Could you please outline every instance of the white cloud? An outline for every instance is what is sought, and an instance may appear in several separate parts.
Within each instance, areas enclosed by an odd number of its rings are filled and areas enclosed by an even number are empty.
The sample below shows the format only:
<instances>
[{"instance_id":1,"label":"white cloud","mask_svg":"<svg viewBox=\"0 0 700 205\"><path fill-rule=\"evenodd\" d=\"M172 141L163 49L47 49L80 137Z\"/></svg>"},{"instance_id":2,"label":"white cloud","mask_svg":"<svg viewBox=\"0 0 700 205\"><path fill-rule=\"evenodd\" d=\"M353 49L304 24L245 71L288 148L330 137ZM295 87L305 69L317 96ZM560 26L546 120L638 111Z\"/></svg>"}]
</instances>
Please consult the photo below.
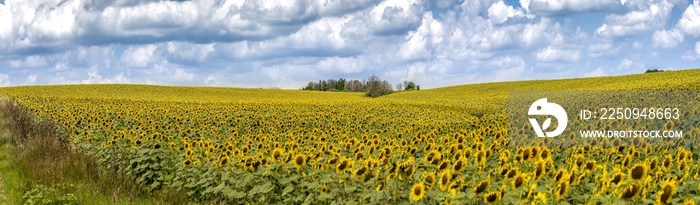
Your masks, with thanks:
<instances>
[{"instance_id":1,"label":"white cloud","mask_svg":"<svg viewBox=\"0 0 700 205\"><path fill-rule=\"evenodd\" d=\"M157 46L152 44L141 46L132 46L127 49L121 56L121 61L120 59L121 64L128 66L135 67L146 67L153 62L157 60L155 57L155 53Z\"/></svg>"},{"instance_id":2,"label":"white cloud","mask_svg":"<svg viewBox=\"0 0 700 205\"><path fill-rule=\"evenodd\" d=\"M604 68L603 67L599 67L594 70L585 74L584 75L584 76L589 77L595 77L606 76L608 75Z\"/></svg>"},{"instance_id":3,"label":"white cloud","mask_svg":"<svg viewBox=\"0 0 700 205\"><path fill-rule=\"evenodd\" d=\"M317 67L319 71L323 71L337 73L346 74L357 73L361 72L366 69L367 69L368 65L366 60L362 57L332 57L328 57L321 60L313 67Z\"/></svg>"},{"instance_id":4,"label":"white cloud","mask_svg":"<svg viewBox=\"0 0 700 205\"><path fill-rule=\"evenodd\" d=\"M688 6L679 20L676 26L680 30L689 35L696 37L700 37L700 1L695 0L693 4Z\"/></svg>"},{"instance_id":5,"label":"white cloud","mask_svg":"<svg viewBox=\"0 0 700 205\"><path fill-rule=\"evenodd\" d=\"M622 46L616 45L611 42L601 42L603 43L598 43L592 44L588 46L588 55L595 58L602 57L610 57L615 56L620 53Z\"/></svg>"},{"instance_id":6,"label":"white cloud","mask_svg":"<svg viewBox=\"0 0 700 205\"><path fill-rule=\"evenodd\" d=\"M567 49L555 48L550 46L539 50L535 53L535 57L538 61L547 62L558 61L577 62L581 55L580 50L574 49Z\"/></svg>"},{"instance_id":7,"label":"white cloud","mask_svg":"<svg viewBox=\"0 0 700 205\"><path fill-rule=\"evenodd\" d=\"M73 46L77 43L82 46L88 46L115 43L140 43L144 41L156 43L178 40L189 37L195 37L202 41L236 41L242 39L272 39L293 32L308 22L328 16L341 16L359 9L367 8L376 4L377 0L365 0L349 2L334 0L320 2L300 0L292 1L147 1L108 1L104 2L80 0L63 1L57 0L47 1L8 1L0 5L0 48L10 53L19 48L33 48L51 46ZM406 18L415 16L406 13Z\"/></svg>"},{"instance_id":8,"label":"white cloud","mask_svg":"<svg viewBox=\"0 0 700 205\"><path fill-rule=\"evenodd\" d=\"M689 50L684 53L681 57L686 60L692 61L699 60L700 58L700 41L699 41L695 43L695 45L694 50Z\"/></svg>"},{"instance_id":9,"label":"white cloud","mask_svg":"<svg viewBox=\"0 0 700 205\"><path fill-rule=\"evenodd\" d=\"M624 58L618 65L618 69L627 69L632 68L635 63L634 60L628 58Z\"/></svg>"},{"instance_id":10,"label":"white cloud","mask_svg":"<svg viewBox=\"0 0 700 205\"><path fill-rule=\"evenodd\" d=\"M643 43L639 42L640 41L636 41L632 44L633 48L638 49L642 48L644 46Z\"/></svg>"},{"instance_id":11,"label":"white cloud","mask_svg":"<svg viewBox=\"0 0 700 205\"><path fill-rule=\"evenodd\" d=\"M542 18L539 23L533 24L526 24L521 36L521 40L525 47L530 47L540 45L546 40L546 36L554 32L556 33L558 29L557 27L552 28L549 24L550 24L550 19Z\"/></svg>"},{"instance_id":12,"label":"white cloud","mask_svg":"<svg viewBox=\"0 0 700 205\"><path fill-rule=\"evenodd\" d=\"M420 27L415 31L410 32L407 36L407 40L401 47L398 56L405 60L421 59L430 57L432 52L430 48L431 48L442 43L444 30L441 22L434 19L433 18L431 13L425 13Z\"/></svg>"},{"instance_id":13,"label":"white cloud","mask_svg":"<svg viewBox=\"0 0 700 205\"><path fill-rule=\"evenodd\" d=\"M488 78L497 81L508 81L517 80L521 78L523 73L525 69L525 61L521 57L517 56L506 56L497 58L485 64L490 67L495 67L495 72Z\"/></svg>"},{"instance_id":14,"label":"white cloud","mask_svg":"<svg viewBox=\"0 0 700 205\"><path fill-rule=\"evenodd\" d=\"M417 26L420 24L423 11L421 4L423 3L418 0L390 0L386 1L383 1L369 10L364 24L377 34L394 34Z\"/></svg>"},{"instance_id":15,"label":"white cloud","mask_svg":"<svg viewBox=\"0 0 700 205\"><path fill-rule=\"evenodd\" d=\"M168 53L178 59L183 60L203 61L207 56L209 54L214 51L214 44L195 44L188 42L171 42L173 41L167 43L167 49Z\"/></svg>"},{"instance_id":16,"label":"white cloud","mask_svg":"<svg viewBox=\"0 0 700 205\"><path fill-rule=\"evenodd\" d=\"M676 46L684 41L684 36L680 31L673 29L675 30L665 30L655 31L652 37L653 42L652 43L653 47L656 48L671 48L676 47Z\"/></svg>"},{"instance_id":17,"label":"white cloud","mask_svg":"<svg viewBox=\"0 0 700 205\"><path fill-rule=\"evenodd\" d=\"M32 75L27 76L27 78L24 83L21 84L23 85L30 85L35 83L38 76L39 75L34 74L30 74Z\"/></svg>"},{"instance_id":18,"label":"white cloud","mask_svg":"<svg viewBox=\"0 0 700 205\"><path fill-rule=\"evenodd\" d=\"M11 65L9 66L15 68L30 67L42 67L47 65L47 63L44 57L37 55L27 56L24 60L16 59L18 60L11 60L9 64Z\"/></svg>"},{"instance_id":19,"label":"white cloud","mask_svg":"<svg viewBox=\"0 0 700 205\"><path fill-rule=\"evenodd\" d=\"M0 87L7 86L9 86L13 84L10 81L9 75L2 73L0 73Z\"/></svg>"},{"instance_id":20,"label":"white cloud","mask_svg":"<svg viewBox=\"0 0 700 205\"><path fill-rule=\"evenodd\" d=\"M512 17L520 17L524 16L524 13L519 9L515 9L511 6L507 5L502 1L499 1L494 3L489 7L488 11L488 15L492 22L497 23L502 23Z\"/></svg>"},{"instance_id":21,"label":"white cloud","mask_svg":"<svg viewBox=\"0 0 700 205\"><path fill-rule=\"evenodd\" d=\"M600 10L610 9L612 7L620 5L620 1L614 0L520 0L521 5L529 11L547 14L553 13L554 14L558 14L566 12L582 12Z\"/></svg>"},{"instance_id":22,"label":"white cloud","mask_svg":"<svg viewBox=\"0 0 700 205\"><path fill-rule=\"evenodd\" d=\"M651 47L680 49L685 40L696 42L690 36L694 32L696 3L686 9L676 27L669 28L666 24L672 6L682 5L682 0L623 1L603 0L520 0L521 7L515 7L501 0L472 0L450 5L443 1L403 0L319 1L298 0L280 1L269 0L255 1L148 1L136 0L102 1L71 0L24 1L10 0L0 7L0 66L7 68L8 80L33 84L123 82L169 84L298 88L310 80L344 77L360 79L372 73L387 77L388 81L420 80L425 88L468 83L519 79L577 77L586 74L596 74L587 68L601 68L607 74L617 74L620 67L633 68L655 59ZM598 10L608 14L603 23L568 19L571 13L599 15ZM34 28L48 23L62 27L50 30ZM687 51L686 59L696 58L696 51ZM629 55L622 62L617 62L621 54ZM644 56L648 59L629 57Z\"/></svg>"},{"instance_id":23,"label":"white cloud","mask_svg":"<svg viewBox=\"0 0 700 205\"><path fill-rule=\"evenodd\" d=\"M605 17L604 22L600 27L596 29L595 34L602 37L609 38L622 37L634 35L644 32L661 28L665 25L670 15L673 5L665 0L647 6L639 10L633 10L624 14L610 14Z\"/></svg>"}]
</instances>

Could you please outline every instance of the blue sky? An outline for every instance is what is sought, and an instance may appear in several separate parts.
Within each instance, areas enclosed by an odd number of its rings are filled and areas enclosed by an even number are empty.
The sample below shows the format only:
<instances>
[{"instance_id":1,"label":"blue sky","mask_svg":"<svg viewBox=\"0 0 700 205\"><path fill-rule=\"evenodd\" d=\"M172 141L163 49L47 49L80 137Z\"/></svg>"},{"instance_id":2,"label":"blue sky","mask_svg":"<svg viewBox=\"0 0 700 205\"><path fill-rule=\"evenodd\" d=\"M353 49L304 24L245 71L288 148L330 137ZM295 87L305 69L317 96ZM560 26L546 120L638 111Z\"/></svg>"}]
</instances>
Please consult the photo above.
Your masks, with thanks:
<instances>
[{"instance_id":1,"label":"blue sky","mask_svg":"<svg viewBox=\"0 0 700 205\"><path fill-rule=\"evenodd\" d=\"M133 0L100 1L96 0L66 0L22 1L4 0L0 6L0 86L44 84L113 83L281 88L299 89L309 81L334 78L361 79L374 73L394 84L408 79L428 88L485 82L618 75L640 73L652 68L676 70L700 67L700 2L684 0L652 0L646 1L618 0L472 0L468 1L374 0L341 1L337 0L179 1Z\"/></svg>"}]
</instances>

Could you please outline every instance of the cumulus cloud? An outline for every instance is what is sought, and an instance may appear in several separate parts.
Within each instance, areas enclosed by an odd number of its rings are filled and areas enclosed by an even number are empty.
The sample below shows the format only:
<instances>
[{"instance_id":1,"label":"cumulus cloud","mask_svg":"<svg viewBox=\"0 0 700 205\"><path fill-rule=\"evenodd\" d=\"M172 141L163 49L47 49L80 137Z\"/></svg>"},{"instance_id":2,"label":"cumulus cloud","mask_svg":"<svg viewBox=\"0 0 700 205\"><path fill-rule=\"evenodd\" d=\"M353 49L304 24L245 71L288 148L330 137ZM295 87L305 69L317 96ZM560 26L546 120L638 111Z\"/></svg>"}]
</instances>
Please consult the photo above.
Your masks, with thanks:
<instances>
[{"instance_id":1,"label":"cumulus cloud","mask_svg":"<svg viewBox=\"0 0 700 205\"><path fill-rule=\"evenodd\" d=\"M676 30L662 30L658 31L655 31L652 37L653 42L652 43L653 47L656 48L669 48L676 47L676 46L684 41L684 36L680 31Z\"/></svg>"},{"instance_id":2,"label":"cumulus cloud","mask_svg":"<svg viewBox=\"0 0 700 205\"><path fill-rule=\"evenodd\" d=\"M621 5L621 1L615 0L520 0L521 5L528 10L532 12L546 14L552 14L556 15L565 13L578 12L596 11L605 10L611 10Z\"/></svg>"},{"instance_id":3,"label":"cumulus cloud","mask_svg":"<svg viewBox=\"0 0 700 205\"><path fill-rule=\"evenodd\" d=\"M607 76L607 73L603 67L599 67L594 70L585 74L586 77L594 77Z\"/></svg>"},{"instance_id":4,"label":"cumulus cloud","mask_svg":"<svg viewBox=\"0 0 700 205\"><path fill-rule=\"evenodd\" d=\"M670 15L673 5L666 1L661 1L646 5L642 8L638 10L633 10L623 14L610 14L606 16L602 25L596 29L595 34L604 37L608 38L623 37L640 34L640 33L661 28L665 25Z\"/></svg>"},{"instance_id":5,"label":"cumulus cloud","mask_svg":"<svg viewBox=\"0 0 700 205\"><path fill-rule=\"evenodd\" d=\"M693 61L700 59L700 41L699 41L695 43L695 45L694 50L689 50L685 52L682 56L682 58L686 60Z\"/></svg>"},{"instance_id":6,"label":"cumulus cloud","mask_svg":"<svg viewBox=\"0 0 700 205\"><path fill-rule=\"evenodd\" d=\"M694 3L686 8L682 15L677 24L678 29L689 35L696 37L700 37L700 1L694 1Z\"/></svg>"},{"instance_id":7,"label":"cumulus cloud","mask_svg":"<svg viewBox=\"0 0 700 205\"><path fill-rule=\"evenodd\" d=\"M8 74L0 73L0 87L7 86L9 86L13 84L10 81L9 76Z\"/></svg>"},{"instance_id":8,"label":"cumulus cloud","mask_svg":"<svg viewBox=\"0 0 700 205\"><path fill-rule=\"evenodd\" d=\"M661 62L650 48L687 49L684 44L697 39L697 2L691 5L679 0L628 1L598 0L581 1L577 0L520 0L520 7L503 0L448 1L400 0L319 1L301 0L279 1L270 0L200 1L159 1L137 0L109 1L69 0L23 1L9 0L0 5L0 66L7 82L27 84L66 83L127 83L298 88L310 80L340 78L360 79L374 73L392 82L419 79L424 88L478 82L539 78L579 77L589 74L617 74L619 67L636 67L647 61ZM605 17L602 22L573 20L575 13ZM681 17L669 20L672 7L685 8ZM695 49L675 58L696 59ZM646 60L632 56L652 56ZM627 65L626 60L642 63ZM565 68L552 72L546 68Z\"/></svg>"},{"instance_id":9,"label":"cumulus cloud","mask_svg":"<svg viewBox=\"0 0 700 205\"><path fill-rule=\"evenodd\" d=\"M32 75L27 76L27 78L24 83L21 84L23 85L30 85L35 83L38 76L39 75L34 74L30 74Z\"/></svg>"},{"instance_id":10,"label":"cumulus cloud","mask_svg":"<svg viewBox=\"0 0 700 205\"><path fill-rule=\"evenodd\" d=\"M596 43L588 46L588 52L589 56L597 58L600 57L611 57L615 56L619 54L622 47L621 45L615 45L611 42L604 42L600 43Z\"/></svg>"},{"instance_id":11,"label":"cumulus cloud","mask_svg":"<svg viewBox=\"0 0 700 205\"><path fill-rule=\"evenodd\" d=\"M0 35L3 39L3 47L5 52L9 53L51 45L71 46L76 43L87 46L115 43L125 43L160 42L187 39L199 42L224 41L236 41L242 39L270 39L291 33L303 26L305 22L317 20L324 16L339 16L374 5L378 2L374 0L354 1L350 3L334 0L324 2L300 0L292 1L138 1L127 3L121 1L99 2L79 0L62 1L54 0L52 1L9 1L0 6ZM196 35L199 38L188 38Z\"/></svg>"},{"instance_id":12,"label":"cumulus cloud","mask_svg":"<svg viewBox=\"0 0 700 205\"><path fill-rule=\"evenodd\" d=\"M140 46L133 46L128 48L121 56L120 63L125 66L138 67L142 68L147 66L153 62L157 60L155 53L157 46L152 44L148 45Z\"/></svg>"},{"instance_id":13,"label":"cumulus cloud","mask_svg":"<svg viewBox=\"0 0 700 205\"><path fill-rule=\"evenodd\" d=\"M558 61L577 62L581 56L580 50L573 49L569 49L555 48L550 46L539 50L535 54L536 60L546 62Z\"/></svg>"},{"instance_id":14,"label":"cumulus cloud","mask_svg":"<svg viewBox=\"0 0 700 205\"><path fill-rule=\"evenodd\" d=\"M515 9L511 6L507 5L502 1L499 1L492 4L487 11L488 11L488 15L491 20L495 23L502 23L509 19L509 18L516 17L523 17L524 13L519 9Z\"/></svg>"}]
</instances>

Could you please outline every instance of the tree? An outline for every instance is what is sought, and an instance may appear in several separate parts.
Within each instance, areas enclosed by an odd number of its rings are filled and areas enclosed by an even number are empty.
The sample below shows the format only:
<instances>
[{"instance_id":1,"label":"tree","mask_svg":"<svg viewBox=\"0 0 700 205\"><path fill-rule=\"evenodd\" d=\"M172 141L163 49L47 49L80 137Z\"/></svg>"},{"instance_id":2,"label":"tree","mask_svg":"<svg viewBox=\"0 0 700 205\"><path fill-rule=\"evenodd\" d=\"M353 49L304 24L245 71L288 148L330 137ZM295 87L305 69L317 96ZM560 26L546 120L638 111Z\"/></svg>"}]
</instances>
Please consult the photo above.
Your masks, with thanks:
<instances>
[{"instance_id":1,"label":"tree","mask_svg":"<svg viewBox=\"0 0 700 205\"><path fill-rule=\"evenodd\" d=\"M417 89L416 88L416 84L412 81L408 82L406 87L405 88L406 91L413 90Z\"/></svg>"},{"instance_id":2,"label":"tree","mask_svg":"<svg viewBox=\"0 0 700 205\"><path fill-rule=\"evenodd\" d=\"M344 91L347 83L345 79L341 78L340 79L336 81L335 85L335 89L340 91Z\"/></svg>"},{"instance_id":3,"label":"tree","mask_svg":"<svg viewBox=\"0 0 700 205\"><path fill-rule=\"evenodd\" d=\"M378 97L380 96L389 94L393 92L391 84L386 81L387 80L382 81L378 76L374 75L367 77L366 84L367 87L366 96L371 97Z\"/></svg>"}]
</instances>

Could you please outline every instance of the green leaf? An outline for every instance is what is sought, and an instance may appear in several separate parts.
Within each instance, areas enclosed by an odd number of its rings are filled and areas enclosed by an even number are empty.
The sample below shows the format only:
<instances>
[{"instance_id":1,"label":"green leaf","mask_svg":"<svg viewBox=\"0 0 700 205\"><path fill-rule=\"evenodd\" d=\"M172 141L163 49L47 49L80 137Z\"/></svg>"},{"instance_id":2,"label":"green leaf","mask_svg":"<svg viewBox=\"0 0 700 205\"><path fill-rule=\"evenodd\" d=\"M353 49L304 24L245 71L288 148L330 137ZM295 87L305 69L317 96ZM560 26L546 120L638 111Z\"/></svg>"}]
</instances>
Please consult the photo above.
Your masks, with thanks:
<instances>
[{"instance_id":1,"label":"green leaf","mask_svg":"<svg viewBox=\"0 0 700 205\"><path fill-rule=\"evenodd\" d=\"M201 180L197 182L195 186L200 186L207 182L207 180L208 179L205 178L201 179Z\"/></svg>"},{"instance_id":2,"label":"green leaf","mask_svg":"<svg viewBox=\"0 0 700 205\"><path fill-rule=\"evenodd\" d=\"M268 182L264 184L259 188L259 193L263 193L264 194L268 193L274 189L276 187L270 182Z\"/></svg>"},{"instance_id":3,"label":"green leaf","mask_svg":"<svg viewBox=\"0 0 700 205\"><path fill-rule=\"evenodd\" d=\"M222 191L222 190L225 186L225 183L222 182L219 186L215 187L213 190L214 193L218 193Z\"/></svg>"},{"instance_id":4,"label":"green leaf","mask_svg":"<svg viewBox=\"0 0 700 205\"><path fill-rule=\"evenodd\" d=\"M246 197L246 193L237 191L235 190L233 190L229 192L228 191L227 195L229 198L240 199Z\"/></svg>"},{"instance_id":5,"label":"green leaf","mask_svg":"<svg viewBox=\"0 0 700 205\"><path fill-rule=\"evenodd\" d=\"M312 182L304 182L303 181L302 186L309 188L307 189L318 189L320 186L320 184L316 181Z\"/></svg>"},{"instance_id":6,"label":"green leaf","mask_svg":"<svg viewBox=\"0 0 700 205\"><path fill-rule=\"evenodd\" d=\"M314 198L314 194L312 193L308 194L308 195L304 201L303 205L304 204L310 204L312 203Z\"/></svg>"},{"instance_id":7,"label":"green leaf","mask_svg":"<svg viewBox=\"0 0 700 205\"><path fill-rule=\"evenodd\" d=\"M345 192L347 193L351 193L354 192L357 188L353 186L349 186L345 188Z\"/></svg>"},{"instance_id":8,"label":"green leaf","mask_svg":"<svg viewBox=\"0 0 700 205\"><path fill-rule=\"evenodd\" d=\"M155 182L149 186L150 190L153 190L157 188L161 183L156 181L157 182Z\"/></svg>"},{"instance_id":9,"label":"green leaf","mask_svg":"<svg viewBox=\"0 0 700 205\"><path fill-rule=\"evenodd\" d=\"M294 187L292 185L288 185L283 191L281 195L281 196L285 196L286 195L294 190Z\"/></svg>"},{"instance_id":10,"label":"green leaf","mask_svg":"<svg viewBox=\"0 0 700 205\"><path fill-rule=\"evenodd\" d=\"M317 199L322 200L329 200L334 198L334 196L332 194L328 193L320 193L322 194L318 195Z\"/></svg>"}]
</instances>

